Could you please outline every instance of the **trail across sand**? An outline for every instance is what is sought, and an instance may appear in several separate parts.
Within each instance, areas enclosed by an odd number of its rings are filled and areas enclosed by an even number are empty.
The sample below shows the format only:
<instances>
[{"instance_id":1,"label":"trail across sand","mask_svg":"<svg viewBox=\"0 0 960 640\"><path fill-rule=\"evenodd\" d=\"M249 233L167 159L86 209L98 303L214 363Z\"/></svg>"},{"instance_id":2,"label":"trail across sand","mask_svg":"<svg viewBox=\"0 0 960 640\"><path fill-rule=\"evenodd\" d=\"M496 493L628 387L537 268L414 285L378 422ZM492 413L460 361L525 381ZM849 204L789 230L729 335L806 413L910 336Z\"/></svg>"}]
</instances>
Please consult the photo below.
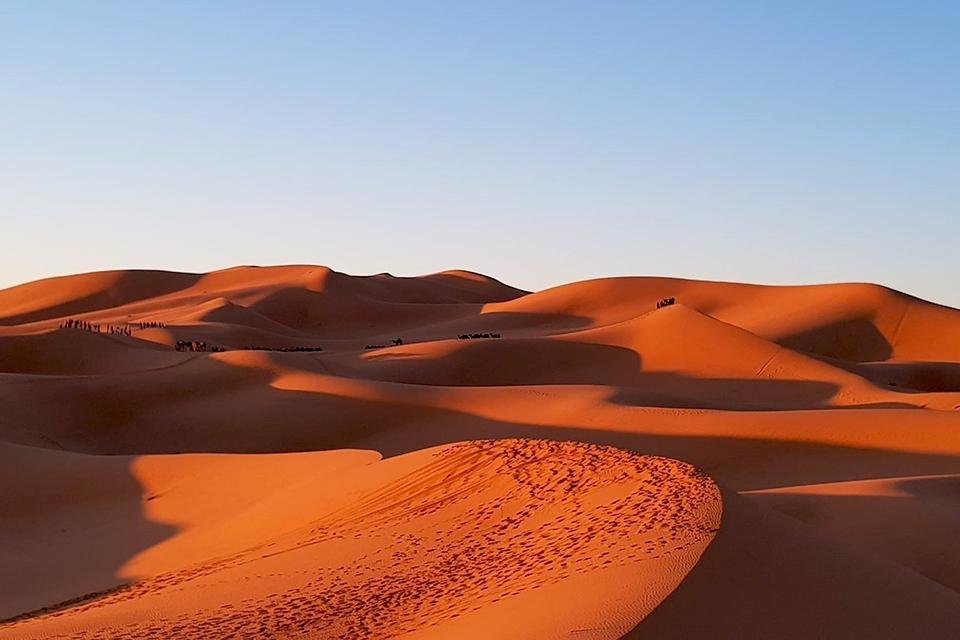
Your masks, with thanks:
<instances>
[{"instance_id":1,"label":"trail across sand","mask_svg":"<svg viewBox=\"0 0 960 640\"><path fill-rule=\"evenodd\" d=\"M1 638L276 638L447 637L566 638L575 628L583 638L617 638L632 628L680 582L709 543L721 521L719 491L708 478L685 463L586 444L520 440L470 442L412 454L368 466L337 486L341 507L316 508L317 494L331 494L330 487L300 486L302 509L316 509L313 521L248 548L153 576L71 607L0 626Z\"/></svg>"}]
</instances>

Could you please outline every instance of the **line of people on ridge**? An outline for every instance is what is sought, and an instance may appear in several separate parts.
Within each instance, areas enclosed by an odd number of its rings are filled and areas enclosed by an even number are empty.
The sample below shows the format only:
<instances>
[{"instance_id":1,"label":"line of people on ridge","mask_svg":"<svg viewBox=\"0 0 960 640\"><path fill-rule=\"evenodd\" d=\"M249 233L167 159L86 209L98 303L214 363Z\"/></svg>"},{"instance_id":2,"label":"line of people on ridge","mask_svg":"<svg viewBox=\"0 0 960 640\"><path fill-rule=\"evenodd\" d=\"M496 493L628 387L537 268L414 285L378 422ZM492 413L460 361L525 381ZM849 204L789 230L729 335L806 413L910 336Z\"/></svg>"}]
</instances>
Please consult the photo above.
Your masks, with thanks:
<instances>
[{"instance_id":1,"label":"line of people on ridge","mask_svg":"<svg viewBox=\"0 0 960 640\"><path fill-rule=\"evenodd\" d=\"M176 351L205 352L222 352L226 350L224 347L209 344L204 341L196 340L177 340L174 347Z\"/></svg>"},{"instance_id":2,"label":"line of people on ridge","mask_svg":"<svg viewBox=\"0 0 960 640\"><path fill-rule=\"evenodd\" d=\"M388 345L374 344L365 345L364 349L368 350L375 349L386 348ZM404 343L402 338L396 338L391 341L393 346L400 346Z\"/></svg>"},{"instance_id":3,"label":"line of people on ridge","mask_svg":"<svg viewBox=\"0 0 960 640\"><path fill-rule=\"evenodd\" d=\"M77 329L95 333L105 333L113 335L131 336L132 332L130 326L108 324L92 323L81 320L73 319L68 319L59 324L59 329Z\"/></svg>"},{"instance_id":4,"label":"line of people on ridge","mask_svg":"<svg viewBox=\"0 0 960 640\"><path fill-rule=\"evenodd\" d=\"M318 352L324 350L320 347L301 346L285 347L275 347L253 346L244 346L237 349L244 350L269 351L290 352Z\"/></svg>"}]
</instances>

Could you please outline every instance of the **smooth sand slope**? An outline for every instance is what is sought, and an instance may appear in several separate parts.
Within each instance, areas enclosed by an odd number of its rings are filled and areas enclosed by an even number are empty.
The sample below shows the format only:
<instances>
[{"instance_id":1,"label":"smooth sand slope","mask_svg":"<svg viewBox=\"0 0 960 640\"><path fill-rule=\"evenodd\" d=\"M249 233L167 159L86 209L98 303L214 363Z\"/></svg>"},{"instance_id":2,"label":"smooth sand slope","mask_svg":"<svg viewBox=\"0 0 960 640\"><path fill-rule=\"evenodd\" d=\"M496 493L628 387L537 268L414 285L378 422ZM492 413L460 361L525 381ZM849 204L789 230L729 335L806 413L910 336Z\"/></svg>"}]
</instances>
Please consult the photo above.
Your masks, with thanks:
<instances>
[{"instance_id":1,"label":"smooth sand slope","mask_svg":"<svg viewBox=\"0 0 960 640\"><path fill-rule=\"evenodd\" d=\"M53 278L0 291L0 614L0 637L476 638L953 638L960 627L960 552L952 542L960 528L960 312L870 284L774 287L655 278L594 279L530 294L481 275L457 270L415 278L347 275L316 266L236 267L208 274L130 271ZM67 319L100 326L101 333L63 326ZM667 296L678 304L655 308Z\"/></svg>"}]
</instances>

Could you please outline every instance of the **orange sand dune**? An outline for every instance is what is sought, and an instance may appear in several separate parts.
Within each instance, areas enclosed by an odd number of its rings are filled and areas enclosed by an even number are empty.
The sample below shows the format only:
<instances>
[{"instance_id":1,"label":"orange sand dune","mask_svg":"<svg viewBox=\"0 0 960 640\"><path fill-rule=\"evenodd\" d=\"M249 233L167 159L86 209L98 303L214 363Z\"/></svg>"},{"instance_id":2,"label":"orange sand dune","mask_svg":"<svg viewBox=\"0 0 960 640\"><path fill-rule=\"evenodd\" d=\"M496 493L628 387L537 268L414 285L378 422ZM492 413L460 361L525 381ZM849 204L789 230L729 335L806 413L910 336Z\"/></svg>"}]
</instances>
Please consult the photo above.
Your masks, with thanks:
<instances>
[{"instance_id":1,"label":"orange sand dune","mask_svg":"<svg viewBox=\"0 0 960 640\"><path fill-rule=\"evenodd\" d=\"M658 299L673 296L685 305L794 349L857 361L883 360L892 357L921 360L960 360L960 311L933 304L890 289L869 284L839 284L808 286L764 286L658 278L610 278L566 285L488 307L495 312L552 313L588 318L592 324L608 324L634 317L651 308Z\"/></svg>"},{"instance_id":2,"label":"orange sand dune","mask_svg":"<svg viewBox=\"0 0 960 640\"><path fill-rule=\"evenodd\" d=\"M100 374L115 374L156 369L175 365L189 358L188 354L172 352L153 343L126 336L98 334L82 331L57 330L46 334L0 336L0 373L11 373L61 375L68 376Z\"/></svg>"},{"instance_id":3,"label":"orange sand dune","mask_svg":"<svg viewBox=\"0 0 960 640\"><path fill-rule=\"evenodd\" d=\"M0 637L663 638L953 638L960 627L960 520L960 312L875 285L764 286L657 278L601 278L530 294L476 273L453 271L414 278L351 276L321 266L236 267L207 274L129 271L52 278L0 291L0 613ZM59 327L68 319L125 329L130 336Z\"/></svg>"},{"instance_id":4,"label":"orange sand dune","mask_svg":"<svg viewBox=\"0 0 960 640\"><path fill-rule=\"evenodd\" d=\"M720 521L721 503L715 485L686 464L583 444L509 440L474 442L410 454L379 463L364 462L359 453L290 455L250 462L214 457L177 460L145 458L133 461L133 469L156 503L147 505L151 514L181 520L186 529L121 569L139 580L100 595L0 625L0 638L69 637L73 638L266 637L457 637L562 638L576 632L588 638L617 638L634 627L680 582L709 543ZM267 493L262 488L264 462L271 473L297 470ZM228 500L228 504L197 505L197 493ZM227 541L210 533L227 525L238 534ZM228 472L230 492L216 479Z\"/></svg>"},{"instance_id":5,"label":"orange sand dune","mask_svg":"<svg viewBox=\"0 0 960 640\"><path fill-rule=\"evenodd\" d=\"M960 488L960 475L955 474L844 482L779 488L748 493L752 499L840 537L858 539L874 553L891 559L955 591L960 591L960 558L953 550L960 535L960 514L956 509L956 498Z\"/></svg>"},{"instance_id":6,"label":"orange sand dune","mask_svg":"<svg viewBox=\"0 0 960 640\"><path fill-rule=\"evenodd\" d=\"M898 394L886 386L882 388L852 373L765 340L747 331L678 305L612 325L557 335L485 341L443 341L406 345L370 353L345 354L324 360L339 375L416 384L483 386L566 384L599 384L639 387L654 395L685 398L695 407L698 400L714 408L801 408L815 406L843 406L887 403L918 406L945 401L943 397Z\"/></svg>"}]
</instances>

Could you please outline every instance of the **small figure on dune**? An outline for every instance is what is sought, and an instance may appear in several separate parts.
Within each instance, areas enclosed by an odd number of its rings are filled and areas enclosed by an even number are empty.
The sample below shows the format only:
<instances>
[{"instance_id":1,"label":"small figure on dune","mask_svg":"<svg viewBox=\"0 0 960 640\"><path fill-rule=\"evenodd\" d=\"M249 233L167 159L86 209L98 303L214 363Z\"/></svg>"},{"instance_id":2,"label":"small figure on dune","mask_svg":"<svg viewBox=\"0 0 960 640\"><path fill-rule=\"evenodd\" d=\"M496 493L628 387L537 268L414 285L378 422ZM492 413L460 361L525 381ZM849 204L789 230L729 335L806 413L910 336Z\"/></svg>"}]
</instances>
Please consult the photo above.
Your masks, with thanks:
<instances>
[{"instance_id":1,"label":"small figure on dune","mask_svg":"<svg viewBox=\"0 0 960 640\"><path fill-rule=\"evenodd\" d=\"M674 305L676 301L675 297L671 296L671 297L664 298L657 302L656 308L659 309L669 306Z\"/></svg>"},{"instance_id":2,"label":"small figure on dune","mask_svg":"<svg viewBox=\"0 0 960 640\"><path fill-rule=\"evenodd\" d=\"M174 347L176 351L207 352L222 352L226 350L224 347L213 345L209 345L204 341L181 341L176 341Z\"/></svg>"},{"instance_id":3,"label":"small figure on dune","mask_svg":"<svg viewBox=\"0 0 960 640\"><path fill-rule=\"evenodd\" d=\"M160 328L166 328L166 324L161 322L155 321L138 321L137 325L139 329Z\"/></svg>"}]
</instances>

